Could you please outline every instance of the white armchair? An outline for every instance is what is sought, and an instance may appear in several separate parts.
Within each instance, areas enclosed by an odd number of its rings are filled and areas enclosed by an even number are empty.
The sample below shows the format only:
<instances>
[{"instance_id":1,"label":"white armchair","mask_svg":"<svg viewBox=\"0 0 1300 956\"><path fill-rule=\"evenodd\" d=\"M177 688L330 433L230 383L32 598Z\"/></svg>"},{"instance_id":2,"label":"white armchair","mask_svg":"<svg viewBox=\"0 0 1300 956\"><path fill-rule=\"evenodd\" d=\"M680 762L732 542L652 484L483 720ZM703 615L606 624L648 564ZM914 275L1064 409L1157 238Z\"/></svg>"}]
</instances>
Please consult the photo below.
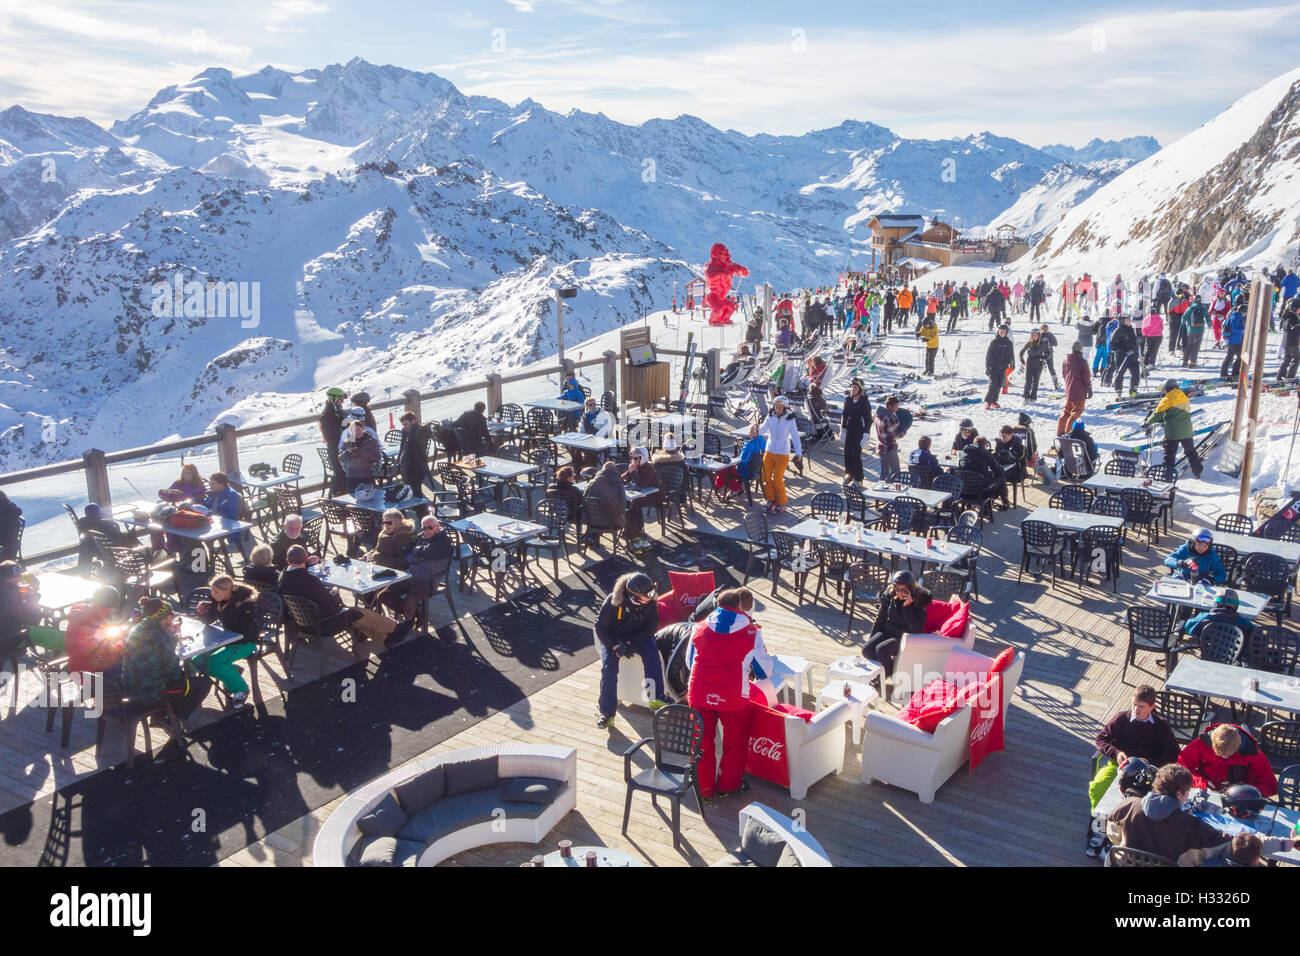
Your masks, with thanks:
<instances>
[{"instance_id":1,"label":"white armchair","mask_svg":"<svg viewBox=\"0 0 1300 956\"><path fill-rule=\"evenodd\" d=\"M862 746L862 780L867 783L881 781L916 792L923 803L933 802L936 791L970 756L969 736L972 707L967 706L941 721L932 733L927 733L893 716L870 710L866 715ZM961 677L964 681L973 675L983 678L992 663L991 659L972 650L952 647L952 639L938 638L948 642L950 648L942 668L929 679ZM1008 706L1023 669L1024 653L1017 652L1010 666L1003 672L1002 691L1002 713L1004 722ZM917 660L924 660L917 647Z\"/></svg>"},{"instance_id":2,"label":"white armchair","mask_svg":"<svg viewBox=\"0 0 1300 956\"><path fill-rule=\"evenodd\" d=\"M794 799L803 799L812 785L829 774L842 772L845 754L844 725L850 719L849 704L844 701L837 701L806 722L798 716L784 715L781 721L783 740L772 742L784 746L789 777L789 792ZM756 742L751 734L751 747Z\"/></svg>"},{"instance_id":3,"label":"white armchair","mask_svg":"<svg viewBox=\"0 0 1300 956\"><path fill-rule=\"evenodd\" d=\"M968 626L963 637L953 638L935 634L903 634L890 683L889 700L896 702L905 702L915 690L923 687L931 681L942 677L950 652L957 648L972 650L974 645L974 626Z\"/></svg>"},{"instance_id":4,"label":"white armchair","mask_svg":"<svg viewBox=\"0 0 1300 956\"><path fill-rule=\"evenodd\" d=\"M647 680L642 659L638 654L628 658L620 658L617 685L617 700L626 704L647 707L653 698L653 689L646 686ZM600 648L599 638L593 638L598 652ZM661 657L661 671L664 665Z\"/></svg>"}]
</instances>

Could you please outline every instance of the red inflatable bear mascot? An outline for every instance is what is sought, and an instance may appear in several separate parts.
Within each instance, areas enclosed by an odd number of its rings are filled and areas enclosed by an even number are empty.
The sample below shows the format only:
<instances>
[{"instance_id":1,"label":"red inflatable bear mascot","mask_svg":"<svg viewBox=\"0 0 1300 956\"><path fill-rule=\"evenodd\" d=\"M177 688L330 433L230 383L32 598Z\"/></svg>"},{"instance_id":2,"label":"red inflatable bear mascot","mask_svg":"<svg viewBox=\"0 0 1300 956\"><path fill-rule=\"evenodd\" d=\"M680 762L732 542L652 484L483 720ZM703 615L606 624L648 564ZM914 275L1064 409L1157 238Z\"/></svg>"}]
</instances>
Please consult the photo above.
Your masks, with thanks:
<instances>
[{"instance_id":1,"label":"red inflatable bear mascot","mask_svg":"<svg viewBox=\"0 0 1300 956\"><path fill-rule=\"evenodd\" d=\"M703 305L711 310L709 326L733 325L731 317L737 306L728 297L734 276L745 277L749 275L749 270L744 266L734 263L726 246L720 242L712 245L710 261L705 271L708 291Z\"/></svg>"}]
</instances>

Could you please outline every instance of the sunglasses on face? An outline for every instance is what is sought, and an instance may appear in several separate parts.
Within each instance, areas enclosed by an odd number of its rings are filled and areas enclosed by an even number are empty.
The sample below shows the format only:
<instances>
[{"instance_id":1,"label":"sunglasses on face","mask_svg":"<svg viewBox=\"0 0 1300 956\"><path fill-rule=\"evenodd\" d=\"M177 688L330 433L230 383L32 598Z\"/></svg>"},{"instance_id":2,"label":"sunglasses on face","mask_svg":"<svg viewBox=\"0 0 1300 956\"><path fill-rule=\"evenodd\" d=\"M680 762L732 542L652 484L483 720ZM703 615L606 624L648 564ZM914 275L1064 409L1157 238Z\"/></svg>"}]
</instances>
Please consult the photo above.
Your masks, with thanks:
<instances>
[{"instance_id":1,"label":"sunglasses on face","mask_svg":"<svg viewBox=\"0 0 1300 956\"><path fill-rule=\"evenodd\" d=\"M395 524L396 523L390 520L386 520L382 522L383 526L391 526Z\"/></svg>"}]
</instances>

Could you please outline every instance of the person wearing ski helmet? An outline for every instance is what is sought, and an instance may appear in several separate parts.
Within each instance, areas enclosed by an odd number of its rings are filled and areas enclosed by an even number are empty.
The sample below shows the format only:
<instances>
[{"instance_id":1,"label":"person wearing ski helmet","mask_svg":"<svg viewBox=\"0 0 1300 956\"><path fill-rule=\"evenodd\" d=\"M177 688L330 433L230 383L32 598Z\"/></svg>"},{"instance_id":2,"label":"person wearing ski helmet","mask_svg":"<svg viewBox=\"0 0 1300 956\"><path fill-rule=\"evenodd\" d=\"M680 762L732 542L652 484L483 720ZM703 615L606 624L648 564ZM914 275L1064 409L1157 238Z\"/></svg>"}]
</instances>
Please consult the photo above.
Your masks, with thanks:
<instances>
[{"instance_id":1,"label":"person wearing ski helmet","mask_svg":"<svg viewBox=\"0 0 1300 956\"><path fill-rule=\"evenodd\" d=\"M861 454L863 440L871 427L873 419L873 413L869 399L863 390L861 381L855 378L850 384L849 393L843 404L841 424L843 436L844 448L845 483L850 486L860 487L864 479L864 472Z\"/></svg>"},{"instance_id":2,"label":"person wearing ski helmet","mask_svg":"<svg viewBox=\"0 0 1300 956\"><path fill-rule=\"evenodd\" d=\"M1182 629L1194 639L1198 639L1202 627L1208 623L1221 623L1237 628L1248 640L1255 629L1255 623L1239 614L1240 600L1238 593L1234 588L1228 588L1218 594L1211 609L1190 618Z\"/></svg>"},{"instance_id":3,"label":"person wearing ski helmet","mask_svg":"<svg viewBox=\"0 0 1300 956\"><path fill-rule=\"evenodd\" d=\"M1154 853L1176 863L1188 851L1216 847L1229 841L1229 837L1204 820L1191 813L1181 812L1194 786L1194 775L1178 763L1169 763L1157 770L1151 792L1143 796L1132 796L1125 799L1107 816L1107 836L1113 845Z\"/></svg>"},{"instance_id":4,"label":"person wearing ski helmet","mask_svg":"<svg viewBox=\"0 0 1300 956\"><path fill-rule=\"evenodd\" d=\"M631 572L618 578L599 608L594 628L602 663L596 725L603 730L609 726L616 712L619 663L621 658L641 657L645 674L654 695L649 705L653 711L666 704L662 665L655 637L658 626L658 609L655 584L649 576L641 572Z\"/></svg>"},{"instance_id":5,"label":"person wearing ski helmet","mask_svg":"<svg viewBox=\"0 0 1300 956\"><path fill-rule=\"evenodd\" d=\"M777 395L772 401L771 412L759 427L759 434L766 438L767 443L763 458L761 484L768 503L767 514L785 513L788 501L784 478L785 469L793 461L797 467L802 465L802 445L795 414L789 407L783 395Z\"/></svg>"},{"instance_id":6,"label":"person wearing ski helmet","mask_svg":"<svg viewBox=\"0 0 1300 956\"><path fill-rule=\"evenodd\" d=\"M1177 760L1180 748L1168 720L1157 711L1158 694L1152 686L1144 684L1135 688L1128 708L1117 711L1103 726L1095 738L1095 745L1103 760L1089 788L1091 804L1094 809L1119 771L1130 758L1140 758L1157 767Z\"/></svg>"},{"instance_id":7,"label":"person wearing ski helmet","mask_svg":"<svg viewBox=\"0 0 1300 956\"><path fill-rule=\"evenodd\" d=\"M1143 425L1149 428L1157 424L1163 424L1164 466L1172 470L1175 463L1178 447L1182 446L1195 477L1199 479L1202 473L1203 465L1196 447L1188 397L1177 380L1171 379L1164 383L1162 398Z\"/></svg>"},{"instance_id":8,"label":"person wearing ski helmet","mask_svg":"<svg viewBox=\"0 0 1300 956\"><path fill-rule=\"evenodd\" d=\"M911 572L901 569L893 575L890 585L881 596L879 610L872 627L872 633L862 650L863 656L881 664L886 678L892 675L902 638L905 633L925 633L926 611L931 600L931 594L917 583Z\"/></svg>"},{"instance_id":9,"label":"person wearing ski helmet","mask_svg":"<svg viewBox=\"0 0 1300 956\"><path fill-rule=\"evenodd\" d=\"M972 420L964 417L959 424L959 430L952 443L951 453L955 455L959 453L968 445L973 443L979 436L978 432Z\"/></svg>"},{"instance_id":10,"label":"person wearing ski helmet","mask_svg":"<svg viewBox=\"0 0 1300 956\"><path fill-rule=\"evenodd\" d=\"M318 420L321 436L326 448L326 457L330 470L331 496L344 494L346 484L346 479L338 458L338 449L347 418L341 404L348 394L341 388L332 387L327 390L325 404Z\"/></svg>"},{"instance_id":11,"label":"person wearing ski helmet","mask_svg":"<svg viewBox=\"0 0 1300 956\"><path fill-rule=\"evenodd\" d=\"M1213 548L1213 534L1210 529L1202 527L1198 529L1194 536L1170 554L1163 562L1172 575L1178 575L1191 582L1204 582L1211 585L1223 585L1228 577L1219 555Z\"/></svg>"}]
</instances>

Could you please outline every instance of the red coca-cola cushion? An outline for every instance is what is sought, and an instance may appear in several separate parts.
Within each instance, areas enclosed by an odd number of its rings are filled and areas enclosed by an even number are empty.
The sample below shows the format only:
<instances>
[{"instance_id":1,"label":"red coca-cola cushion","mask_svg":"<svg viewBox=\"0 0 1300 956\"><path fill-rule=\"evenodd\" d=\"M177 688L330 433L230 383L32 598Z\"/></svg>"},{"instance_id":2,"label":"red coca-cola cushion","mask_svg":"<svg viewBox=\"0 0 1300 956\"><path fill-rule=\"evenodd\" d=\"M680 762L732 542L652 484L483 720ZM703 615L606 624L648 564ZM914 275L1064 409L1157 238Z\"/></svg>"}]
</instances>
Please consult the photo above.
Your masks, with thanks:
<instances>
[{"instance_id":1,"label":"red coca-cola cushion","mask_svg":"<svg viewBox=\"0 0 1300 956\"><path fill-rule=\"evenodd\" d=\"M797 706L784 703L780 703L771 708L784 714L798 717L806 723L815 716L814 712Z\"/></svg>"},{"instance_id":2,"label":"red coca-cola cushion","mask_svg":"<svg viewBox=\"0 0 1300 956\"><path fill-rule=\"evenodd\" d=\"M977 696L981 683L976 682L960 687L938 678L914 693L905 708L898 714L898 718L927 733L932 733L941 721L967 704Z\"/></svg>"},{"instance_id":3,"label":"red coca-cola cushion","mask_svg":"<svg viewBox=\"0 0 1300 956\"><path fill-rule=\"evenodd\" d=\"M971 606L967 603L955 599L949 602L931 601L926 610L926 632L953 638L960 638L964 635L969 622Z\"/></svg>"},{"instance_id":4,"label":"red coca-cola cushion","mask_svg":"<svg viewBox=\"0 0 1300 956\"><path fill-rule=\"evenodd\" d=\"M712 571L698 572L683 572L669 571L670 591L662 596L658 602L660 627L687 620L701 598L715 590L714 575Z\"/></svg>"},{"instance_id":5,"label":"red coca-cola cushion","mask_svg":"<svg viewBox=\"0 0 1300 956\"><path fill-rule=\"evenodd\" d=\"M1007 647L994 659L988 670L988 675L990 676L1004 672L1010 666L1014 659L1015 653L1014 648Z\"/></svg>"}]
</instances>

